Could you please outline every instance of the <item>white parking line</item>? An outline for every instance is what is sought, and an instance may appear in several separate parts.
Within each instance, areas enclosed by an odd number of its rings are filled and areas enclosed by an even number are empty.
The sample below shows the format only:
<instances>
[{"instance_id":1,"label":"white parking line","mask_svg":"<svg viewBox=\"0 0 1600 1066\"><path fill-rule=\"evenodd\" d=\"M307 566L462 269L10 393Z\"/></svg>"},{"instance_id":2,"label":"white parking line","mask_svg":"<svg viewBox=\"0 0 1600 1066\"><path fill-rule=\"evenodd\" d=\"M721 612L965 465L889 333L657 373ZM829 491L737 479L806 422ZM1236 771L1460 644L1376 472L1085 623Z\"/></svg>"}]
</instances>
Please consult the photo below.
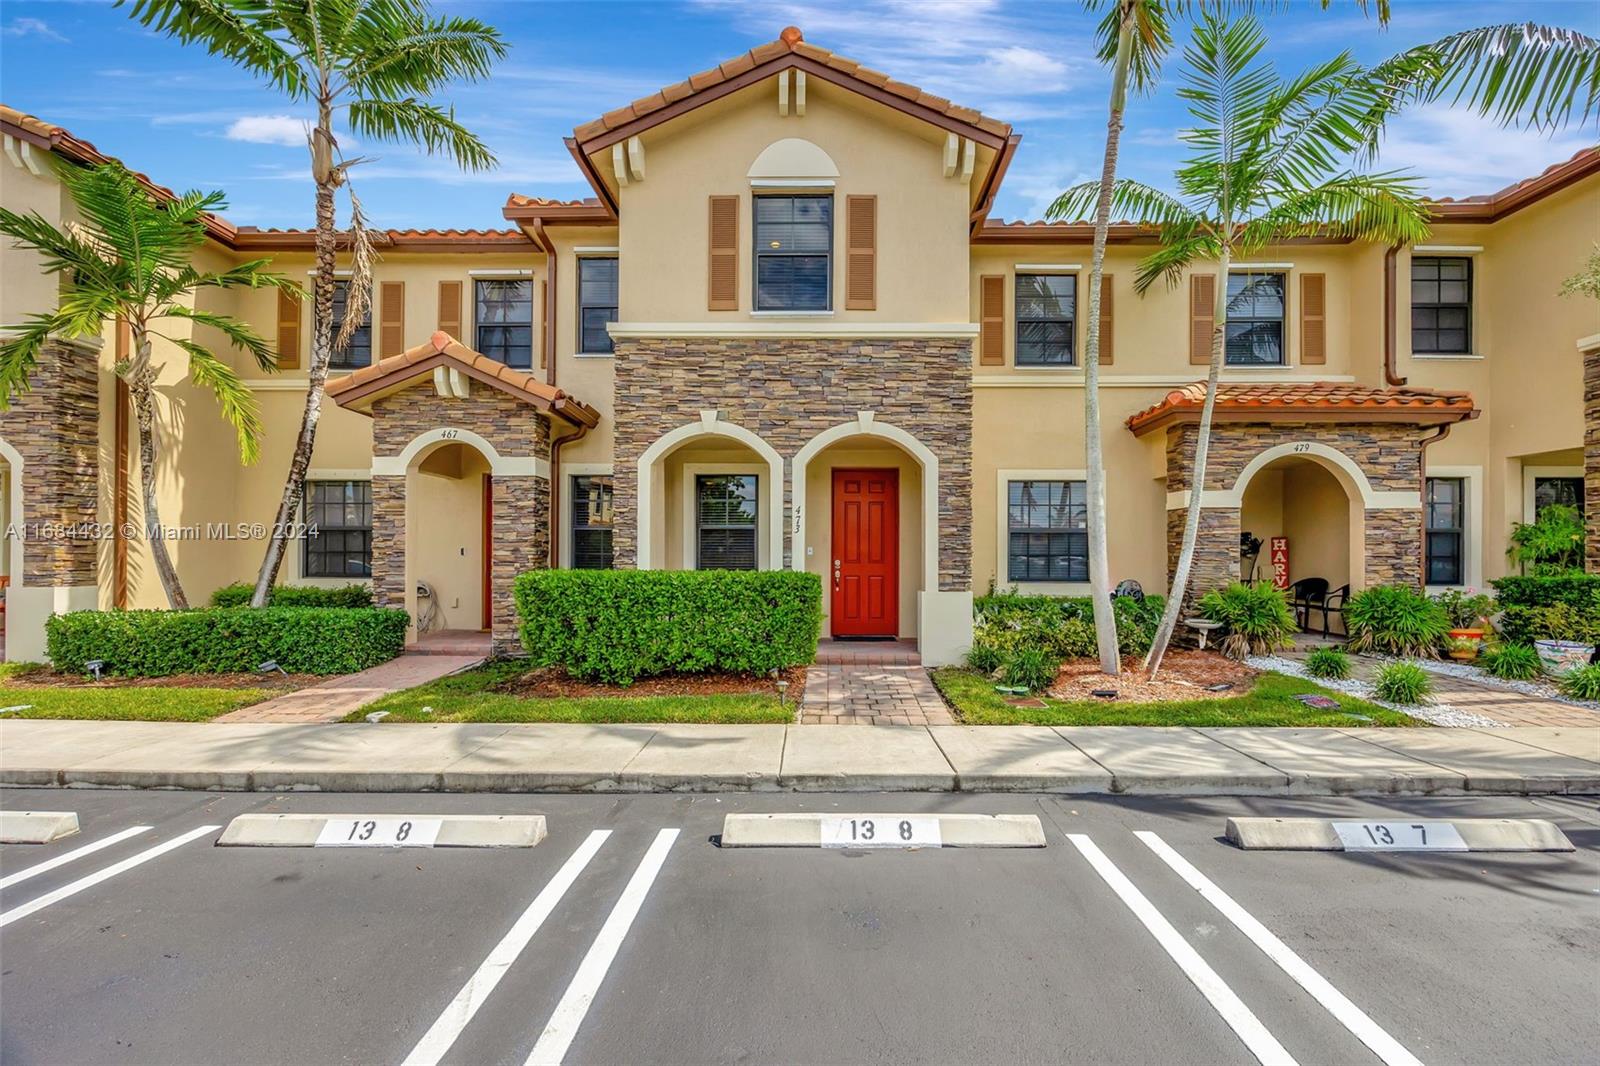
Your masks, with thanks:
<instances>
[{"instance_id":1,"label":"white parking line","mask_svg":"<svg viewBox=\"0 0 1600 1066\"><path fill-rule=\"evenodd\" d=\"M1134 831L1138 838L1224 916L1388 1066L1421 1066L1420 1061L1277 937L1156 834L1149 831Z\"/></svg>"},{"instance_id":2,"label":"white parking line","mask_svg":"<svg viewBox=\"0 0 1600 1066\"><path fill-rule=\"evenodd\" d=\"M34 913L54 903L83 891L185 844L220 829L220 825L204 825L71 883L10 910L0 913L0 927Z\"/></svg>"},{"instance_id":3,"label":"white parking line","mask_svg":"<svg viewBox=\"0 0 1600 1066\"><path fill-rule=\"evenodd\" d=\"M125 839L147 831L152 827L145 825L137 825L55 857L42 863L27 868L0 879L0 891L8 887L115 844Z\"/></svg>"},{"instance_id":4,"label":"white parking line","mask_svg":"<svg viewBox=\"0 0 1600 1066\"><path fill-rule=\"evenodd\" d=\"M610 835L611 830L594 830L582 843L550 880L485 959L404 1061L404 1066L434 1066L449 1049L559 902Z\"/></svg>"},{"instance_id":5,"label":"white parking line","mask_svg":"<svg viewBox=\"0 0 1600 1066\"><path fill-rule=\"evenodd\" d=\"M1146 928L1258 1060L1265 1066L1296 1066L1295 1060L1221 978L1086 834L1068 834L1068 839Z\"/></svg>"},{"instance_id":6,"label":"white parking line","mask_svg":"<svg viewBox=\"0 0 1600 1066\"><path fill-rule=\"evenodd\" d=\"M660 830L601 929L525 1062L525 1066L559 1066L578 1030L606 974L680 831L677 827Z\"/></svg>"}]
</instances>

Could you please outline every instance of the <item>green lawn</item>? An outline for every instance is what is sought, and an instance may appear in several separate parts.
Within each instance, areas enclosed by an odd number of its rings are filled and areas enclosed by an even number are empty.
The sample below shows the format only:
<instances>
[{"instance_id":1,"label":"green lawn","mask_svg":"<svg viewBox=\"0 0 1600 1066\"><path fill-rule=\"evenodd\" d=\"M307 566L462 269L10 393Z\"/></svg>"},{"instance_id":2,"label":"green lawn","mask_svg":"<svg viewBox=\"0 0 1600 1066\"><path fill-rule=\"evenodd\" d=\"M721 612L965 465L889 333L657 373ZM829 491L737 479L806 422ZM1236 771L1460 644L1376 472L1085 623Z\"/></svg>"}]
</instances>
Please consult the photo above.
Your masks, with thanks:
<instances>
[{"instance_id":1,"label":"green lawn","mask_svg":"<svg viewBox=\"0 0 1600 1066\"><path fill-rule=\"evenodd\" d=\"M4 715L3 718L169 721L205 721L238 708L264 700L278 693L261 689L221 689L183 687L85 686L41 687L0 687L0 708L27 705L28 709Z\"/></svg>"},{"instance_id":2,"label":"green lawn","mask_svg":"<svg viewBox=\"0 0 1600 1066\"><path fill-rule=\"evenodd\" d=\"M491 687L528 669L525 664L498 662L390 695L347 716L346 721L360 721L377 710L390 712L384 722L491 722L760 724L792 722L793 707L783 708L774 694L563 698L525 698L489 691ZM421 713L424 706L432 708L432 714Z\"/></svg>"},{"instance_id":3,"label":"green lawn","mask_svg":"<svg viewBox=\"0 0 1600 1066\"><path fill-rule=\"evenodd\" d=\"M1249 693L1231 698L1137 704L1100 701L1069 701L1045 698L1046 706L1013 706L994 690L992 680L962 668L947 668L934 671L934 681L965 724L986 725L1036 724L1041 725L1224 726L1418 726L1426 724L1403 714L1323 688L1311 682L1277 673L1262 673ZM1320 710L1293 700L1293 694L1316 693L1329 696L1341 704L1341 710ZM1372 718L1366 722L1343 711Z\"/></svg>"}]
</instances>

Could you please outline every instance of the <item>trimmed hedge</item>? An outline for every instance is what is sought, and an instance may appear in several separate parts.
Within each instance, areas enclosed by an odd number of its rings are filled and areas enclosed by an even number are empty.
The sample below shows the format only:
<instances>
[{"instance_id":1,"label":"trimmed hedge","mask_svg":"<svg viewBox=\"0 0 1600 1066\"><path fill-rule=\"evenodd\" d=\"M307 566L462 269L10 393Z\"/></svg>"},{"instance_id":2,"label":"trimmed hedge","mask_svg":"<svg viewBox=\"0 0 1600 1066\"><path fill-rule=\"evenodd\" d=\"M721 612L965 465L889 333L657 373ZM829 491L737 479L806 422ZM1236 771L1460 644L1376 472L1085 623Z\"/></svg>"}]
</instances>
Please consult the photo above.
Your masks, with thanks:
<instances>
[{"instance_id":1,"label":"trimmed hedge","mask_svg":"<svg viewBox=\"0 0 1600 1066\"><path fill-rule=\"evenodd\" d=\"M1558 577L1510 576L1491 581L1500 607L1548 607L1560 604L1568 605L1581 612L1600 614L1600 575L1579 574Z\"/></svg>"},{"instance_id":2,"label":"trimmed hedge","mask_svg":"<svg viewBox=\"0 0 1600 1066\"><path fill-rule=\"evenodd\" d=\"M384 662L402 653L409 619L404 610L381 608L337 610L301 607L271 607L260 609L234 608L186 610L80 611L51 617L46 624L48 654L57 671L83 674L87 661L104 660L106 672L114 675L156 677L178 674L252 672L269 659L290 673L337 674L355 672Z\"/></svg>"},{"instance_id":3,"label":"trimmed hedge","mask_svg":"<svg viewBox=\"0 0 1600 1066\"><path fill-rule=\"evenodd\" d=\"M719 672L757 674L810 663L815 658L821 623L821 579L815 574L790 571L638 571L540 570L519 575L514 588L522 644L536 665L564 667L571 676L621 684L657 674Z\"/></svg>"},{"instance_id":4,"label":"trimmed hedge","mask_svg":"<svg viewBox=\"0 0 1600 1066\"><path fill-rule=\"evenodd\" d=\"M1075 639L1082 629L1072 622L1086 623L1089 627L1087 648L1063 647L1058 650L1066 658L1097 655L1093 634L1093 609L1090 597L1069 597L1004 593L994 593L975 598L974 613L980 628L1027 630L1044 629ZM1113 601L1120 651L1126 655L1144 654L1150 647L1164 607L1164 597L1147 595L1141 602L1128 597L1115 597Z\"/></svg>"},{"instance_id":5,"label":"trimmed hedge","mask_svg":"<svg viewBox=\"0 0 1600 1066\"><path fill-rule=\"evenodd\" d=\"M338 587L302 586L274 586L268 596L268 606L279 607L353 608L369 608L373 605L370 587L355 584ZM210 605L216 608L248 607L254 591L254 585L240 582L219 588L211 594Z\"/></svg>"}]
</instances>

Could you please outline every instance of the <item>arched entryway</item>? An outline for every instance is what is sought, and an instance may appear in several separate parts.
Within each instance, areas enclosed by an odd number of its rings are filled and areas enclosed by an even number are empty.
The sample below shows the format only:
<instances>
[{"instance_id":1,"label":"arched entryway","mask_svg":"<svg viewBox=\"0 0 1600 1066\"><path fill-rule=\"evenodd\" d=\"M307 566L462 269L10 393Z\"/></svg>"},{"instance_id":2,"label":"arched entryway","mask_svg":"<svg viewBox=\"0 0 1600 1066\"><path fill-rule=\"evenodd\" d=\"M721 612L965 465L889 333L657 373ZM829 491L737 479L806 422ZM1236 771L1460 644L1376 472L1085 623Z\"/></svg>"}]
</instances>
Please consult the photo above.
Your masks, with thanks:
<instances>
[{"instance_id":1,"label":"arched entryway","mask_svg":"<svg viewBox=\"0 0 1600 1066\"><path fill-rule=\"evenodd\" d=\"M1289 583L1312 578L1324 579L1332 590L1348 584L1357 589L1364 583L1364 508L1361 500L1326 460L1300 455L1289 455L1271 460L1251 472L1240 496L1240 535L1259 541L1259 553L1247 556L1241 539L1241 576L1246 580L1274 580L1278 563L1272 556L1275 542L1286 548L1285 570L1281 579Z\"/></svg>"},{"instance_id":2,"label":"arched entryway","mask_svg":"<svg viewBox=\"0 0 1600 1066\"><path fill-rule=\"evenodd\" d=\"M485 534L493 528L493 461L479 448L459 440L439 440L417 451L405 468L406 608L421 631L490 631L492 627L492 539Z\"/></svg>"}]
</instances>

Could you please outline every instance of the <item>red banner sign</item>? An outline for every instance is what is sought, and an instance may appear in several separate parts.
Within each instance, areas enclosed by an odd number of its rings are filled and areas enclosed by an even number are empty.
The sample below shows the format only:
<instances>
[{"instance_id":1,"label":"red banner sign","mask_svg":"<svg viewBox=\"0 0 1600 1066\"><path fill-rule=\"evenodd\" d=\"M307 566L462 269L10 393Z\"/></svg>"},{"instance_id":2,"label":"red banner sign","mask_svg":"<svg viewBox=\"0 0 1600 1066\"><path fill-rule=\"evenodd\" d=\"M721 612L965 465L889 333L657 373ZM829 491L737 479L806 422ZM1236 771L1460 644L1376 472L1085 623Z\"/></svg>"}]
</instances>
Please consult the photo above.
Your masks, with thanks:
<instances>
[{"instance_id":1,"label":"red banner sign","mask_svg":"<svg viewBox=\"0 0 1600 1066\"><path fill-rule=\"evenodd\" d=\"M1273 585L1280 590L1286 589L1290 586L1289 573L1289 550L1287 537L1275 536L1270 539L1269 556Z\"/></svg>"}]
</instances>

